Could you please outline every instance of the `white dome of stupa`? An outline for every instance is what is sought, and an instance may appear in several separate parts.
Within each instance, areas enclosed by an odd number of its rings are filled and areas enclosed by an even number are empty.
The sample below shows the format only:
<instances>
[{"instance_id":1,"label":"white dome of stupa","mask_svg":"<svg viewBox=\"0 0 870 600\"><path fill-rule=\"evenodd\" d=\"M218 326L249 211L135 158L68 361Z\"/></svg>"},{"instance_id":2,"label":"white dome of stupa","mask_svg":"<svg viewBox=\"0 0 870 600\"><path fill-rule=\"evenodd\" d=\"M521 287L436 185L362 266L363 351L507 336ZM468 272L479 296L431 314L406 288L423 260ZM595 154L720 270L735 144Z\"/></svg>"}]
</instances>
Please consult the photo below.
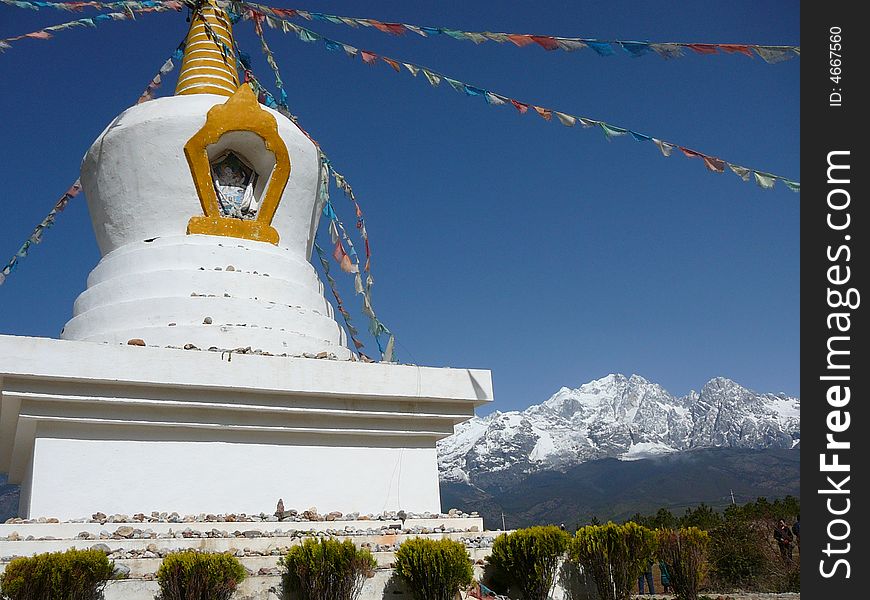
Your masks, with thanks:
<instances>
[{"instance_id":1,"label":"white dome of stupa","mask_svg":"<svg viewBox=\"0 0 870 600\"><path fill-rule=\"evenodd\" d=\"M223 56L212 39L215 32L232 47L230 23L220 9L199 11L192 25L175 95L132 106L116 118L97 139L83 158L81 179L102 258L88 278L87 288L76 300L72 317L60 336L65 339L121 344L140 338L147 345L231 349L251 347L268 353L295 355L323 352L350 359L343 330L339 327L309 259L322 207L318 201L321 165L318 148L293 122L274 110L253 104L247 83L239 87L234 61ZM215 107L234 118L243 113L261 121L272 119L278 135L270 143L259 133L234 124L208 129L217 114L208 112ZM194 138L205 131L218 133L200 152L205 169L198 181ZM240 182L220 180L222 168L235 169ZM269 194L279 199L270 222L262 213L268 212ZM279 196L281 173L289 157L289 176ZM210 193L221 214L207 214ZM232 199L243 201L248 204L225 210ZM228 102L241 106L223 110Z\"/></svg>"}]
</instances>

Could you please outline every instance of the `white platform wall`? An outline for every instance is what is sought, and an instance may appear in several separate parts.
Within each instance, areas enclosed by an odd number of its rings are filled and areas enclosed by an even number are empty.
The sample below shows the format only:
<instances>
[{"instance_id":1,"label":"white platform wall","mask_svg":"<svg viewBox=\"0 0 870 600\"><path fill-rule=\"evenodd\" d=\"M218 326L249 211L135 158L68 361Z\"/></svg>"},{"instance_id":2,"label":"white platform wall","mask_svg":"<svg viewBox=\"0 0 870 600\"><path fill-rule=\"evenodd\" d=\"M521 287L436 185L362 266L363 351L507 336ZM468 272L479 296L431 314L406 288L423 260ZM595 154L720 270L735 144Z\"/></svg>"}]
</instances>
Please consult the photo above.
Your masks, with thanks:
<instances>
[{"instance_id":1,"label":"white platform wall","mask_svg":"<svg viewBox=\"0 0 870 600\"><path fill-rule=\"evenodd\" d=\"M98 511L108 514L174 510L181 514L220 513L272 514L279 498L283 498L286 507L305 510L313 506L324 514L335 509L344 513L403 509L436 513L441 511L435 448L332 447L201 442L81 440L37 438L34 450L33 484L27 514L53 516L62 520L86 517Z\"/></svg>"},{"instance_id":2,"label":"white platform wall","mask_svg":"<svg viewBox=\"0 0 870 600\"><path fill-rule=\"evenodd\" d=\"M489 371L194 351L0 335L0 471L22 487L20 516L71 519L89 516L95 512L131 514L156 511L271 514L280 497L287 509L372 513L403 509L408 512L437 512L440 508L435 441L453 433L454 425L472 417L475 408L493 399Z\"/></svg>"}]
</instances>

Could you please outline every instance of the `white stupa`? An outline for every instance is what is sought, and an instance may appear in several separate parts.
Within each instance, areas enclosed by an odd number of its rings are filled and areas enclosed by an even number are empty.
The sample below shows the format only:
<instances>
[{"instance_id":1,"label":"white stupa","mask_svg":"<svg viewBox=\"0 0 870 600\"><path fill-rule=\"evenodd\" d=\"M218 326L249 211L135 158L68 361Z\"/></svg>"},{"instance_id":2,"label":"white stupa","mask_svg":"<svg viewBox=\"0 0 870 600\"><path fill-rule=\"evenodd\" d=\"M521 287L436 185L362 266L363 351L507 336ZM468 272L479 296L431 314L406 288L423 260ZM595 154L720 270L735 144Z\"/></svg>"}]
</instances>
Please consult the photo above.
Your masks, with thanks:
<instances>
[{"instance_id":1,"label":"white stupa","mask_svg":"<svg viewBox=\"0 0 870 600\"><path fill-rule=\"evenodd\" d=\"M316 145L285 116L259 105L247 83L240 86L232 53L221 53L221 46L233 48L230 20L221 9L207 3L193 18L175 96L142 103L123 112L99 136L83 159L81 178L102 258L90 275L59 340L0 335L0 470L21 486L20 516L85 517L96 511L130 514L154 511L271 513L279 497L290 507L359 512L440 510L435 442L493 398L489 371L433 368L356 361L309 260L322 206L317 205L321 163Z\"/></svg>"}]
</instances>

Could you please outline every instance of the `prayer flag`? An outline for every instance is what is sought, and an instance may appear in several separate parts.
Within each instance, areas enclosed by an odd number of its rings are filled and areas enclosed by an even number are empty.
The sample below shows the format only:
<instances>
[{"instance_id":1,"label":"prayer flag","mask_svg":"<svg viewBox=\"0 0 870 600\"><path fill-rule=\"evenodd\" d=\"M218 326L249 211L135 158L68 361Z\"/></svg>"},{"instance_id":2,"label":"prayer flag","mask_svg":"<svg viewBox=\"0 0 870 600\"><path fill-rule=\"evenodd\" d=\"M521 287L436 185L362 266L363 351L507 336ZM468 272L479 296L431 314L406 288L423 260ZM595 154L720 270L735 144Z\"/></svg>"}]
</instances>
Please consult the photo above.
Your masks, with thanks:
<instances>
[{"instance_id":1,"label":"prayer flag","mask_svg":"<svg viewBox=\"0 0 870 600\"><path fill-rule=\"evenodd\" d=\"M558 43L554 37L548 36L531 36L531 39L536 43L545 49L551 51L559 48Z\"/></svg>"},{"instance_id":2,"label":"prayer flag","mask_svg":"<svg viewBox=\"0 0 870 600\"><path fill-rule=\"evenodd\" d=\"M509 100L513 105L520 113L520 114L524 114L528 111L529 105L524 103L519 102L513 99Z\"/></svg>"},{"instance_id":3,"label":"prayer flag","mask_svg":"<svg viewBox=\"0 0 870 600\"><path fill-rule=\"evenodd\" d=\"M672 151L675 146L674 145L652 137L652 140L659 148L662 154L666 157L671 156Z\"/></svg>"},{"instance_id":4,"label":"prayer flag","mask_svg":"<svg viewBox=\"0 0 870 600\"><path fill-rule=\"evenodd\" d=\"M731 170L740 177L743 181L748 181L751 174L751 170L747 168L740 166L734 165L729 163L728 165Z\"/></svg>"},{"instance_id":5,"label":"prayer flag","mask_svg":"<svg viewBox=\"0 0 870 600\"><path fill-rule=\"evenodd\" d=\"M552 111L548 109L537 106L533 106L534 110L543 118L548 121L550 121L552 117Z\"/></svg>"},{"instance_id":6,"label":"prayer flag","mask_svg":"<svg viewBox=\"0 0 870 600\"><path fill-rule=\"evenodd\" d=\"M486 92L485 98L488 103L492 105L503 105L507 103L508 99L504 97L494 93L490 92Z\"/></svg>"},{"instance_id":7,"label":"prayer flag","mask_svg":"<svg viewBox=\"0 0 870 600\"><path fill-rule=\"evenodd\" d=\"M620 42L620 46L627 52L633 56L637 57L641 56L646 53L650 51L649 43L643 42Z\"/></svg>"},{"instance_id":8,"label":"prayer flag","mask_svg":"<svg viewBox=\"0 0 870 600\"><path fill-rule=\"evenodd\" d=\"M428 70L429 69L422 68L421 70L426 77L429 82L432 86L438 86L441 81L441 76Z\"/></svg>"},{"instance_id":9,"label":"prayer flag","mask_svg":"<svg viewBox=\"0 0 870 600\"><path fill-rule=\"evenodd\" d=\"M730 53L736 53L743 54L751 58L753 57L750 47L746 45L730 44L719 44L718 47L725 52Z\"/></svg>"},{"instance_id":10,"label":"prayer flag","mask_svg":"<svg viewBox=\"0 0 870 600\"><path fill-rule=\"evenodd\" d=\"M573 51L582 49L588 46L582 40L563 38L555 38L558 45L560 49L567 51Z\"/></svg>"},{"instance_id":11,"label":"prayer flag","mask_svg":"<svg viewBox=\"0 0 870 600\"><path fill-rule=\"evenodd\" d=\"M569 127L573 127L576 123L576 118L570 115L556 111L554 113L563 125Z\"/></svg>"},{"instance_id":12,"label":"prayer flag","mask_svg":"<svg viewBox=\"0 0 870 600\"><path fill-rule=\"evenodd\" d=\"M757 171L755 171L754 174L756 183L761 187L765 189L772 189L774 186L776 180L775 176Z\"/></svg>"},{"instance_id":13,"label":"prayer flag","mask_svg":"<svg viewBox=\"0 0 870 600\"><path fill-rule=\"evenodd\" d=\"M586 39L585 44L592 49L601 56L609 56L615 54L614 50L609 42L603 42L587 40Z\"/></svg>"},{"instance_id":14,"label":"prayer flag","mask_svg":"<svg viewBox=\"0 0 870 600\"><path fill-rule=\"evenodd\" d=\"M758 55L768 63L778 63L792 58L791 52L789 48L770 46L755 46L754 49Z\"/></svg>"},{"instance_id":15,"label":"prayer flag","mask_svg":"<svg viewBox=\"0 0 870 600\"><path fill-rule=\"evenodd\" d=\"M686 47L688 47L697 53L702 54L717 54L717 49L716 45L712 44L686 44Z\"/></svg>"},{"instance_id":16,"label":"prayer flag","mask_svg":"<svg viewBox=\"0 0 870 600\"><path fill-rule=\"evenodd\" d=\"M705 165L709 170L718 173L723 173L725 166L725 162L720 159L713 157L702 155Z\"/></svg>"},{"instance_id":17,"label":"prayer flag","mask_svg":"<svg viewBox=\"0 0 870 600\"><path fill-rule=\"evenodd\" d=\"M531 36L522 34L507 34L506 36L509 41L520 47L523 47L533 43L534 41Z\"/></svg>"},{"instance_id":18,"label":"prayer flag","mask_svg":"<svg viewBox=\"0 0 870 600\"><path fill-rule=\"evenodd\" d=\"M669 43L650 43L650 48L660 56L665 59L676 58L683 56L683 49L679 44Z\"/></svg>"},{"instance_id":19,"label":"prayer flag","mask_svg":"<svg viewBox=\"0 0 870 600\"><path fill-rule=\"evenodd\" d=\"M400 64L396 61L392 59L385 57L381 57L383 61L390 65L396 72L400 72L401 68Z\"/></svg>"}]
</instances>

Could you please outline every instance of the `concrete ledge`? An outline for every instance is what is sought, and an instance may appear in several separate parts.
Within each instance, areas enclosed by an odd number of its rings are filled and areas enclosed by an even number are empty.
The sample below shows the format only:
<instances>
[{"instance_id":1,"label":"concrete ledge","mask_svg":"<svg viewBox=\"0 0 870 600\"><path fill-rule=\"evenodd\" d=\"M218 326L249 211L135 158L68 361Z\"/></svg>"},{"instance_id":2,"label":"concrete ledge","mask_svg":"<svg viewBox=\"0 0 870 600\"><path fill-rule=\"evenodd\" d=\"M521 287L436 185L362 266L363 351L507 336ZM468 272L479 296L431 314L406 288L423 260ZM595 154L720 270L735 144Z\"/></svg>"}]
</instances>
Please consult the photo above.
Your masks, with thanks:
<instances>
[{"instance_id":1,"label":"concrete ledge","mask_svg":"<svg viewBox=\"0 0 870 600\"><path fill-rule=\"evenodd\" d=\"M229 363L220 353L188 351L160 348L123 346L33 337L0 335L0 376L15 376L33 378L114 383L122 382L210 389L230 388L242 391L270 391L293 395L324 395L354 398L400 398L462 400L477 406L490 402L493 397L490 371L481 370L422 367L418 366L251 355L234 355Z\"/></svg>"},{"instance_id":2,"label":"concrete ledge","mask_svg":"<svg viewBox=\"0 0 870 600\"><path fill-rule=\"evenodd\" d=\"M157 534L172 532L179 532L189 529L200 532L209 532L215 529L229 532L250 530L270 533L279 530L283 532L295 531L300 535L311 532L341 532L349 528L356 531L370 529L379 530L397 526L401 529L422 528L434 529L438 528L453 529L459 532L483 532L483 519L479 517L456 518L446 517L426 519L407 519L404 523L399 520L347 520L325 521L204 521L171 523L151 522L96 523L82 522L0 524L0 538L5 538L15 531L22 539L31 536L37 538L49 536L59 539L75 539L81 531L97 535L104 530L112 534L121 526L129 526L135 529L150 530Z\"/></svg>"}]
</instances>

